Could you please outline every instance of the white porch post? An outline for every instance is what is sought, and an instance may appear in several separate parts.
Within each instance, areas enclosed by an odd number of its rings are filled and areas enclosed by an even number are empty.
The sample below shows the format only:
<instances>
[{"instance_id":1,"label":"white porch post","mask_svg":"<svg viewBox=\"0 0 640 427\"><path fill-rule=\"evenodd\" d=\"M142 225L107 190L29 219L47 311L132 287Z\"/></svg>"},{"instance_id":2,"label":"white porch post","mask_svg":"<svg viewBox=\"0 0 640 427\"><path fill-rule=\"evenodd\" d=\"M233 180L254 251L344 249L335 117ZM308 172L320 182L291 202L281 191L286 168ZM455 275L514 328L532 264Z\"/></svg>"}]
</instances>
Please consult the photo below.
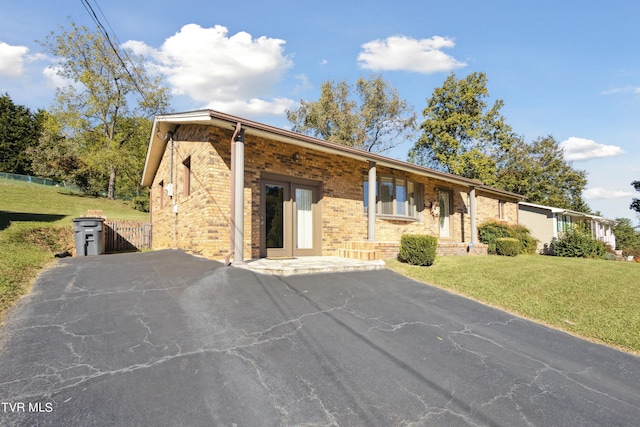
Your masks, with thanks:
<instances>
[{"instance_id":1,"label":"white porch post","mask_svg":"<svg viewBox=\"0 0 640 427\"><path fill-rule=\"evenodd\" d=\"M471 187L469 194L469 208L471 235L470 240L471 238L471 244L477 243L477 221L476 198L476 192L475 187Z\"/></svg>"},{"instance_id":2,"label":"white porch post","mask_svg":"<svg viewBox=\"0 0 640 427\"><path fill-rule=\"evenodd\" d=\"M233 191L234 205L232 221L233 227L233 239L234 245L233 262L237 264L244 262L244 171L244 130L240 130L234 140L235 147L233 185Z\"/></svg>"},{"instance_id":3,"label":"white porch post","mask_svg":"<svg viewBox=\"0 0 640 427\"><path fill-rule=\"evenodd\" d=\"M372 242L376 241L375 232L376 210L376 162L369 162L368 183L368 240Z\"/></svg>"}]
</instances>

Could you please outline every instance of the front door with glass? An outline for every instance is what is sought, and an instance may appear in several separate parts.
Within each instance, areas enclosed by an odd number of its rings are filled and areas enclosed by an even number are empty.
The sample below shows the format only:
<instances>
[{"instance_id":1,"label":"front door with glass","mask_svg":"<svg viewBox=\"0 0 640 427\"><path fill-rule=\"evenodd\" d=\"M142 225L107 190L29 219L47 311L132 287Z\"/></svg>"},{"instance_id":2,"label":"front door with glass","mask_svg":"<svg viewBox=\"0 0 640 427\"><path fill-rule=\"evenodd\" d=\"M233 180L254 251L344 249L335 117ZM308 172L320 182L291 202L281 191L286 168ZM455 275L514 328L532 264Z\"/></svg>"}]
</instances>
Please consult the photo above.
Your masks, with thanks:
<instances>
[{"instance_id":1,"label":"front door with glass","mask_svg":"<svg viewBox=\"0 0 640 427\"><path fill-rule=\"evenodd\" d=\"M318 187L283 181L262 181L261 188L261 256L272 257L287 257L311 255L318 255L320 243L318 230L319 224L318 217L319 213L317 204L318 200Z\"/></svg>"}]
</instances>

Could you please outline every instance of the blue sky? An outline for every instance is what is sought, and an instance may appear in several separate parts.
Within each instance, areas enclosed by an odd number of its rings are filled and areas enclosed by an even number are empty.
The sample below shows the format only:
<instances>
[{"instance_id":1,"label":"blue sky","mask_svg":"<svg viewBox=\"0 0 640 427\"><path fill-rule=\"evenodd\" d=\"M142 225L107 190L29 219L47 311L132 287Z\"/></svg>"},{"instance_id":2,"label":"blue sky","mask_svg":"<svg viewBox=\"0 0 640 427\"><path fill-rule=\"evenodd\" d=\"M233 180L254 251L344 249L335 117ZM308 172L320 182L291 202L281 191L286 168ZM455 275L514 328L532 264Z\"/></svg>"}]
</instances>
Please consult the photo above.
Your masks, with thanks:
<instances>
[{"instance_id":1,"label":"blue sky","mask_svg":"<svg viewBox=\"0 0 640 427\"><path fill-rule=\"evenodd\" d=\"M640 196L629 184L640 177L640 33L637 29L640 6L638 0L532 1L490 0L433 1L429 0L299 2L286 0L259 1L193 0L186 2L159 0L149 1L89 0L113 37L148 59L149 72L159 74L173 93L172 108L175 112L211 108L281 127L289 127L284 112L302 100L317 100L321 83L327 80L354 82L358 78L380 73L414 109L420 120L428 97L454 71L459 79L474 71L487 73L491 102L502 98L505 120L528 141L551 134L562 144L574 167L588 171L587 203L608 218L627 217L637 222L637 216L628 208L632 198ZM37 41L72 21L93 28L94 24L80 0L36 0L0 1L4 24L0 28L0 92L7 92L15 102L34 109L51 107L55 92L55 59L48 56ZM413 142L407 141L387 155L404 160Z\"/></svg>"}]
</instances>

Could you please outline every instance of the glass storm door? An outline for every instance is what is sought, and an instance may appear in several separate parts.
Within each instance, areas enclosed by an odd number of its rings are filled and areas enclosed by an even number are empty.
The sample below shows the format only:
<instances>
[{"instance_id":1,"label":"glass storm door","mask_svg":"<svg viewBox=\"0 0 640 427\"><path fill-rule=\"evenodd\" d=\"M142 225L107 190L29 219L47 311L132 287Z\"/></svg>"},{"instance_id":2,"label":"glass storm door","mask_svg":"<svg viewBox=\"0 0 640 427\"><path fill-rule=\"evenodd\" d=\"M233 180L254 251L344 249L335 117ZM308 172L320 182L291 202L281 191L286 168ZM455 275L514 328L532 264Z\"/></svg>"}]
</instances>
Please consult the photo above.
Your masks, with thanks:
<instances>
[{"instance_id":1,"label":"glass storm door","mask_svg":"<svg viewBox=\"0 0 640 427\"><path fill-rule=\"evenodd\" d=\"M439 191L439 220L440 230L439 237L445 239L451 239L450 206L451 199L449 191Z\"/></svg>"},{"instance_id":2,"label":"glass storm door","mask_svg":"<svg viewBox=\"0 0 640 427\"><path fill-rule=\"evenodd\" d=\"M317 233L315 233L314 214L316 198L316 189L312 187L295 184L293 184L293 189L294 201L293 206L294 210L293 217L294 220L293 229L294 242L293 247L293 256L314 255L317 242Z\"/></svg>"},{"instance_id":3,"label":"glass storm door","mask_svg":"<svg viewBox=\"0 0 640 427\"><path fill-rule=\"evenodd\" d=\"M317 188L288 182L262 182L261 210L261 256L272 257L286 257L312 255L318 254L320 239L316 228L320 224L316 219L317 213Z\"/></svg>"},{"instance_id":4,"label":"glass storm door","mask_svg":"<svg viewBox=\"0 0 640 427\"><path fill-rule=\"evenodd\" d=\"M289 216L290 206L289 185L286 183L273 183L267 182L262 184L263 206L263 212L261 216L261 231L264 239L264 243L267 257L284 257L291 256L290 238L290 220Z\"/></svg>"}]
</instances>

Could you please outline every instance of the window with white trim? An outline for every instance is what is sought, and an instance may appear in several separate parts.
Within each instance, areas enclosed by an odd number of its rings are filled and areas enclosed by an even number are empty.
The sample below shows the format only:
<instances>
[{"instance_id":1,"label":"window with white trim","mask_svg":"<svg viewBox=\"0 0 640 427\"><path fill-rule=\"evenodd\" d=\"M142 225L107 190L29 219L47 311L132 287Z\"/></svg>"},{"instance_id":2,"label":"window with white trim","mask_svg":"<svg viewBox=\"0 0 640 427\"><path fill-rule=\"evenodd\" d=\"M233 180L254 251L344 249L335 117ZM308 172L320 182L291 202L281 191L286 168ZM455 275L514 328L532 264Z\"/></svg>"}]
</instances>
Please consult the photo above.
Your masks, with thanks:
<instances>
[{"instance_id":1,"label":"window with white trim","mask_svg":"<svg viewBox=\"0 0 640 427\"><path fill-rule=\"evenodd\" d=\"M403 217L413 219L418 218L418 201L420 198L418 192L419 184L403 178L398 178L390 176L378 176L376 182L377 186L376 191L376 214L381 216L398 217ZM369 181L365 178L363 187L364 193L364 211L368 213L369 201Z\"/></svg>"}]
</instances>

